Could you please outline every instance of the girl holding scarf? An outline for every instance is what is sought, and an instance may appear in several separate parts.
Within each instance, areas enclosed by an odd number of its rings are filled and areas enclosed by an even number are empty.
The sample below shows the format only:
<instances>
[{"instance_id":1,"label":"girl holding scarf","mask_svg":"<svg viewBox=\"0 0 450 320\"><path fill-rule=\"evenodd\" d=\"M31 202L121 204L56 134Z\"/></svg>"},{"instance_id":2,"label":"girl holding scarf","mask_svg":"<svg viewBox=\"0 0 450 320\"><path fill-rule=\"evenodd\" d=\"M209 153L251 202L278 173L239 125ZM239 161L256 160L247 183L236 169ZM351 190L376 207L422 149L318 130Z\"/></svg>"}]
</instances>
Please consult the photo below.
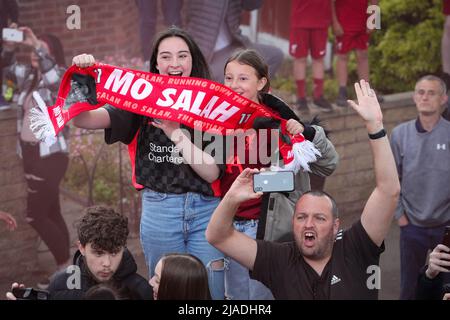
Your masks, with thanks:
<instances>
[{"instance_id":1,"label":"girl holding scarf","mask_svg":"<svg viewBox=\"0 0 450 320\"><path fill-rule=\"evenodd\" d=\"M19 94L17 103L18 107L18 123L19 149L20 155L23 159L24 172L27 184L27 199L26 220L37 232L55 258L58 270L64 269L70 263L70 241L68 229L61 213L59 198L59 185L66 171L68 164L68 154L67 145L63 133L59 134L56 142L49 147L36 139L30 128L29 113L33 105L32 92L37 91L43 100L49 105L53 104L62 77L65 71L65 65L63 48L59 39L52 35L42 35L39 40L30 28L26 27L19 28L24 34L24 41L18 44L26 46L31 49L29 64L21 64L16 61L14 42L5 42L2 54L7 78L13 79L16 84ZM47 276L37 284L39 288L44 289L48 288L49 280Z\"/></svg>"},{"instance_id":2,"label":"girl holding scarf","mask_svg":"<svg viewBox=\"0 0 450 320\"><path fill-rule=\"evenodd\" d=\"M182 131L179 123L166 120L152 119L108 106L82 113L73 120L76 126L88 129L105 129L105 141L109 144L119 141L128 144L131 158L135 168L133 174L136 182L143 189L142 200L142 211L140 231L141 242L151 278L157 263L165 253L189 253L199 258L207 268L212 299L224 299L224 255L208 243L205 237L205 231L210 218L220 199L220 177L224 171L215 162L213 157L203 151L205 146L196 146ZM165 75L210 79L210 73L205 59L200 50L189 34L173 26L160 34L155 40L150 61L150 72ZM80 67L88 67L95 63L94 56L84 54L74 57L73 63ZM189 160L202 158L201 164L195 164Z\"/></svg>"},{"instance_id":3,"label":"girl holding scarf","mask_svg":"<svg viewBox=\"0 0 450 320\"><path fill-rule=\"evenodd\" d=\"M315 125L303 124L289 106L276 97L268 93L270 82L268 72L268 67L256 51L248 49L238 51L229 58L224 67L224 84L234 91L251 100L268 107L284 119L290 119L287 123L287 131L291 134L303 133L306 139L312 142L322 155L318 160L310 165L312 172L321 176L330 175L334 170L338 161L338 157L333 145L326 137L323 128ZM278 240L274 230L281 230L291 231L291 221L295 203L301 194L311 189L307 171L300 170L296 176L296 190L290 193L283 194L279 193L265 194L263 198L247 201L240 206L236 214L234 224L235 229L254 239ZM270 290L261 283L250 278L249 271L231 258L226 258L229 262L225 271L225 294L228 299L245 300L258 300L273 299ZM259 168L271 165L262 163L258 160L256 164L249 164L249 150L253 147L258 148L267 147L258 142L259 137L251 137L254 141L246 145L244 162L237 157L238 153L234 152L234 159L227 161L227 168L221 180L222 193L225 194L239 174L246 168ZM284 222L285 225L276 225L277 220L279 224ZM267 217L277 217L272 219Z\"/></svg>"}]
</instances>

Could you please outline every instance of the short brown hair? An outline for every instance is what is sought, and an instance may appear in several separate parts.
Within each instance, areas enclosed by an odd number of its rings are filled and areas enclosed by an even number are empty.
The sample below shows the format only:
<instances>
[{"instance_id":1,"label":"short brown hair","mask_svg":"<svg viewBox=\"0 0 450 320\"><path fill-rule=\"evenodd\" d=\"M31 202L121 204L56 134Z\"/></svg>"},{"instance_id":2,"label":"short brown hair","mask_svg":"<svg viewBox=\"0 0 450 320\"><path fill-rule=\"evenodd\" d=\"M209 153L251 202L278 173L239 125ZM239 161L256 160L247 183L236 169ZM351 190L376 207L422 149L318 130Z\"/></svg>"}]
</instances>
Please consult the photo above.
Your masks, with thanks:
<instances>
[{"instance_id":1,"label":"short brown hair","mask_svg":"<svg viewBox=\"0 0 450 320\"><path fill-rule=\"evenodd\" d=\"M78 238L82 246L86 246L86 244L90 243L93 249L106 251L112 253L118 252L121 248L125 246L129 232L128 225L128 218L114 211L113 209L100 206L95 206L86 209L86 214L81 220L78 226Z\"/></svg>"}]
</instances>

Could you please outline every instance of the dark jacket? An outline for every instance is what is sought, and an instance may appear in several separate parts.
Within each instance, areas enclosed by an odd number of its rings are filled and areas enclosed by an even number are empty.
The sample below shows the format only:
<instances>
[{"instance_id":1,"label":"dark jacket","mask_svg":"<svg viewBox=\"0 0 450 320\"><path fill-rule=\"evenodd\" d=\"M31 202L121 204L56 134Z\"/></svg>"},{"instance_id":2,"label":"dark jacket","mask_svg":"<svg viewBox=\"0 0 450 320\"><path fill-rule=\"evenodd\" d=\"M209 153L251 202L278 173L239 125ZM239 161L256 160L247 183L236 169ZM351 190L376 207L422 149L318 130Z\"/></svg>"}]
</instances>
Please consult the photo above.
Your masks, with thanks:
<instances>
[{"instance_id":1,"label":"dark jacket","mask_svg":"<svg viewBox=\"0 0 450 320\"><path fill-rule=\"evenodd\" d=\"M74 256L73 265L55 275L50 284L48 290L50 294L48 299L55 300L83 300L86 292L92 287L99 284L93 277L89 271L85 263L84 258L78 250ZM153 300L153 290L146 279L136 273L137 267L135 260L129 251L125 248L122 260L113 278L109 284L115 286L121 298L136 300ZM80 280L77 279L77 270L80 270ZM79 283L79 288L76 287Z\"/></svg>"},{"instance_id":2,"label":"dark jacket","mask_svg":"<svg viewBox=\"0 0 450 320\"><path fill-rule=\"evenodd\" d=\"M446 292L445 288L449 288L450 284L444 285L443 273L439 273L434 279L430 279L426 276L425 271L428 268L425 266L419 276L418 282L416 290L416 295L415 300L441 300Z\"/></svg>"},{"instance_id":3,"label":"dark jacket","mask_svg":"<svg viewBox=\"0 0 450 320\"><path fill-rule=\"evenodd\" d=\"M9 24L9 20L12 22L18 23L19 13L19 9L16 1L14 0L0 0L0 29L6 28Z\"/></svg>"}]
</instances>

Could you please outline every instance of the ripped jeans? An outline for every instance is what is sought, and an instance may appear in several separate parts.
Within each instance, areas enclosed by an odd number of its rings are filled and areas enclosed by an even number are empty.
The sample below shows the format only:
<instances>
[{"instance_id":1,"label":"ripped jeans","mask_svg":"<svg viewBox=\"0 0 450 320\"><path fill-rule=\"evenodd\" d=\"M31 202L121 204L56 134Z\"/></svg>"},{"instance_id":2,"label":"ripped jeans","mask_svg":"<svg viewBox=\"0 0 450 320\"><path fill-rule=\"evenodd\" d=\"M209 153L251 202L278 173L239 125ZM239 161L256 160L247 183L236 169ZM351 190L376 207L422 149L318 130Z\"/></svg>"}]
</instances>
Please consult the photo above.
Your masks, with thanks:
<instances>
[{"instance_id":1,"label":"ripped jeans","mask_svg":"<svg viewBox=\"0 0 450 320\"><path fill-rule=\"evenodd\" d=\"M219 203L220 199L216 197L210 197L195 193L175 194L156 192L148 188L143 191L142 198L142 214L140 228L140 235L141 243L149 270L150 278L153 276L156 264L163 255L169 253L189 253L199 258L207 268L209 279L209 287L212 298L217 300L224 299L224 270L225 266L224 255L207 242L205 235L206 228L213 212Z\"/></svg>"},{"instance_id":2,"label":"ripped jeans","mask_svg":"<svg viewBox=\"0 0 450 320\"><path fill-rule=\"evenodd\" d=\"M24 172L27 183L27 209L26 220L37 232L41 238L45 243L54 257L58 265L65 263L70 259L70 244L69 231L61 213L59 194L59 185L65 174L69 160L67 153L57 152L43 158L39 156L39 144L28 143L21 141L23 160Z\"/></svg>"}]
</instances>

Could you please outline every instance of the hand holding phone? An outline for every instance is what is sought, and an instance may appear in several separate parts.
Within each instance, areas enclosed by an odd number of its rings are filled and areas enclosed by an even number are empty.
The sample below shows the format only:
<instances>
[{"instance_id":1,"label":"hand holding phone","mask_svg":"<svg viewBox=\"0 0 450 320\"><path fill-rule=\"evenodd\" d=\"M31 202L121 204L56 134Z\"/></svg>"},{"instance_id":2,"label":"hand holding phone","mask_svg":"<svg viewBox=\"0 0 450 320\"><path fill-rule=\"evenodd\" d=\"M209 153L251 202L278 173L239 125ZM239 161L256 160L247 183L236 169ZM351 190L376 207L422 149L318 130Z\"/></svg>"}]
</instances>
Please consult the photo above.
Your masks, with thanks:
<instances>
[{"instance_id":1,"label":"hand holding phone","mask_svg":"<svg viewBox=\"0 0 450 320\"><path fill-rule=\"evenodd\" d=\"M4 41L17 42L23 42L24 38L23 31L12 28L3 28L2 33L2 38Z\"/></svg>"},{"instance_id":2,"label":"hand holding phone","mask_svg":"<svg viewBox=\"0 0 450 320\"><path fill-rule=\"evenodd\" d=\"M443 238L441 243L450 248L450 226L446 226L445 229Z\"/></svg>"},{"instance_id":3,"label":"hand holding phone","mask_svg":"<svg viewBox=\"0 0 450 320\"><path fill-rule=\"evenodd\" d=\"M290 192L295 189L294 176L294 171L262 171L264 172L257 173L253 175L253 188L254 192Z\"/></svg>"},{"instance_id":4,"label":"hand holding phone","mask_svg":"<svg viewBox=\"0 0 450 320\"><path fill-rule=\"evenodd\" d=\"M445 294L450 294L450 283L445 284L443 286L443 290Z\"/></svg>"},{"instance_id":5,"label":"hand holding phone","mask_svg":"<svg viewBox=\"0 0 450 320\"><path fill-rule=\"evenodd\" d=\"M28 288L14 287L12 290L13 295L15 296L17 300L48 300L49 292L44 290L36 289L32 288Z\"/></svg>"}]
</instances>

